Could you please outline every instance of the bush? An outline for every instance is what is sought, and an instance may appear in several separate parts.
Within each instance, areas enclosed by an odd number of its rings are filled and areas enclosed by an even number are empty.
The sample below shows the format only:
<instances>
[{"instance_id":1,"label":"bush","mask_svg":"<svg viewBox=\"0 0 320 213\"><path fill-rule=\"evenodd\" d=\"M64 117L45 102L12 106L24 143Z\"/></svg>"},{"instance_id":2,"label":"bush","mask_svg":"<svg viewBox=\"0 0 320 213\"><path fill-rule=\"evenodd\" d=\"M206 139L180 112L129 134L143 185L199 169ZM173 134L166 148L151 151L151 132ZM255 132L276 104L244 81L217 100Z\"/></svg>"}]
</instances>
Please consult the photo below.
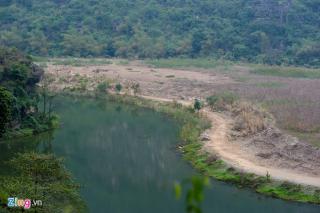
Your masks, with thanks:
<instances>
[{"instance_id":1,"label":"bush","mask_svg":"<svg viewBox=\"0 0 320 213\"><path fill-rule=\"evenodd\" d=\"M197 111L201 110L202 106L202 104L200 100L196 99L195 98L194 106L194 110Z\"/></svg>"},{"instance_id":2,"label":"bush","mask_svg":"<svg viewBox=\"0 0 320 213\"><path fill-rule=\"evenodd\" d=\"M232 93L228 92L222 92L224 93L219 93L211 96L207 98L207 102L208 104L212 110L225 110L232 106L237 99L238 101L238 97Z\"/></svg>"},{"instance_id":3,"label":"bush","mask_svg":"<svg viewBox=\"0 0 320 213\"><path fill-rule=\"evenodd\" d=\"M117 92L120 92L122 90L122 86L119 82L118 85L117 83L115 87Z\"/></svg>"},{"instance_id":4,"label":"bush","mask_svg":"<svg viewBox=\"0 0 320 213\"><path fill-rule=\"evenodd\" d=\"M108 88L109 88L109 86L107 82L105 81L103 82L98 84L97 88L95 89L100 93L106 93Z\"/></svg>"},{"instance_id":5,"label":"bush","mask_svg":"<svg viewBox=\"0 0 320 213\"><path fill-rule=\"evenodd\" d=\"M60 119L58 115L54 114L53 114L48 121L48 126L50 129L54 129L59 127L60 121Z\"/></svg>"},{"instance_id":6,"label":"bush","mask_svg":"<svg viewBox=\"0 0 320 213\"><path fill-rule=\"evenodd\" d=\"M135 83L130 87L133 89L134 95L135 95L141 92L140 85L139 83Z\"/></svg>"}]
</instances>

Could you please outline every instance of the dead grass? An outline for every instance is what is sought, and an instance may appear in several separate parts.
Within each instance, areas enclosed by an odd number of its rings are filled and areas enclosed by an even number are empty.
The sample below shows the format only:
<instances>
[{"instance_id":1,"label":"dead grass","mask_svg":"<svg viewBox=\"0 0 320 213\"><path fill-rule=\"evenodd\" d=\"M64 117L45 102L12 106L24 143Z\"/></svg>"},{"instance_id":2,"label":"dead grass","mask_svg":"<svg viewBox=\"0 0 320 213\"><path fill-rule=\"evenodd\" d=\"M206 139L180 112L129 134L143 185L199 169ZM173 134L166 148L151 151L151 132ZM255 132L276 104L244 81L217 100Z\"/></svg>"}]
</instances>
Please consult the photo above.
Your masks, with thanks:
<instances>
[{"instance_id":1,"label":"dead grass","mask_svg":"<svg viewBox=\"0 0 320 213\"><path fill-rule=\"evenodd\" d=\"M235 79L242 78L248 79L245 81L239 82L238 80L236 84L220 85L214 88L216 92L222 92L229 91L235 94L241 98L260 105L272 114L276 120L277 126L291 134L298 136L300 140L320 147L320 79L291 78L264 76L257 75L253 76L250 72L237 72L234 77Z\"/></svg>"},{"instance_id":2,"label":"dead grass","mask_svg":"<svg viewBox=\"0 0 320 213\"><path fill-rule=\"evenodd\" d=\"M246 136L250 135L255 134L263 130L267 127L267 114L261 109L259 109L248 102L242 101L237 101L237 102L233 104L232 111L232 112L235 117L235 122L234 129L240 132L241 132L242 136Z\"/></svg>"},{"instance_id":3,"label":"dead grass","mask_svg":"<svg viewBox=\"0 0 320 213\"><path fill-rule=\"evenodd\" d=\"M241 133L241 136L246 136L250 135L255 134L265 129L267 125L267 118L272 117L261 108L259 108L251 103L240 99L235 94L228 92L224 92L222 93L217 93L207 98L207 102L210 107L213 111L228 111L232 113L232 115L235 119L234 130L235 130Z\"/></svg>"}]
</instances>

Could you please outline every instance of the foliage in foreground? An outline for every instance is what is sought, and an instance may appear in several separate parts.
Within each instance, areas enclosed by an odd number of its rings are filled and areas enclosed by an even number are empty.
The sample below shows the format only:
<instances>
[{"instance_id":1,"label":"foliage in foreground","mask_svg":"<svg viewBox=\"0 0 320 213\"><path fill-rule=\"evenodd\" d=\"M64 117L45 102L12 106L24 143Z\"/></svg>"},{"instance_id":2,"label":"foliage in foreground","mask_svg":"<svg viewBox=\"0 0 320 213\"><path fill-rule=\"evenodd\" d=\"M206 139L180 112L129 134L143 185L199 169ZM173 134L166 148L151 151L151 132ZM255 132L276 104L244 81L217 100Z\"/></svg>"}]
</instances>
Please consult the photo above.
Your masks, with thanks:
<instances>
[{"instance_id":1,"label":"foliage in foreground","mask_svg":"<svg viewBox=\"0 0 320 213\"><path fill-rule=\"evenodd\" d=\"M208 177L194 176L189 180L185 181L182 183L175 183L174 187L175 191L176 198L180 200L182 189L186 185L191 185L191 186L188 190L186 196L186 212L189 213L202 213L202 209L201 205L204 199L204 189L210 185L210 181Z\"/></svg>"},{"instance_id":2,"label":"foliage in foreground","mask_svg":"<svg viewBox=\"0 0 320 213\"><path fill-rule=\"evenodd\" d=\"M0 176L0 186L1 190L0 195L0 200L5 202L1 204L6 204L8 197L16 197L23 199L41 200L43 205L38 207L32 207L28 212L41 212L45 213L52 212L66 212L67 208L69 212L84 212L85 208L84 204L79 196L79 186L74 181L71 176L64 167L61 159L58 159L54 156L50 154L25 153L23 154L19 154L8 162L11 169L10 174L4 176ZM21 212L21 208L5 208L0 212Z\"/></svg>"}]
</instances>

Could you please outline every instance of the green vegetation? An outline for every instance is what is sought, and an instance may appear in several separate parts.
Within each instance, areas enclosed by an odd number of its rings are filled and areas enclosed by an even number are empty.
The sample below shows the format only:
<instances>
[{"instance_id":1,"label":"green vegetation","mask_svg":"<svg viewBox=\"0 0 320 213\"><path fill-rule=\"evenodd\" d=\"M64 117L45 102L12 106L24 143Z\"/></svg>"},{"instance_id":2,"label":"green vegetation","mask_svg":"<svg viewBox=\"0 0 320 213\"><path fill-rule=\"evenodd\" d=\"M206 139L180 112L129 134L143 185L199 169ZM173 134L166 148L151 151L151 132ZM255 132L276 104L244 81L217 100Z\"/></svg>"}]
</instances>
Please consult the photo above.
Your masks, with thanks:
<instances>
[{"instance_id":1,"label":"green vegetation","mask_svg":"<svg viewBox=\"0 0 320 213\"><path fill-rule=\"evenodd\" d=\"M63 59L55 58L46 59L44 58L42 59L38 57L35 58L39 60L35 60L38 62L49 62L53 64L54 65L76 66L80 66L78 67L85 66L97 66L101 65L112 64L112 63L109 59L99 58L61 58Z\"/></svg>"},{"instance_id":2,"label":"green vegetation","mask_svg":"<svg viewBox=\"0 0 320 213\"><path fill-rule=\"evenodd\" d=\"M6 130L6 128L11 119L11 115L12 111L11 106L13 101L13 97L11 93L6 90L5 88L1 87L0 88L0 138L2 135Z\"/></svg>"},{"instance_id":3,"label":"green vegetation","mask_svg":"<svg viewBox=\"0 0 320 213\"><path fill-rule=\"evenodd\" d=\"M191 183L191 188L187 190L186 199L186 212L189 213L202 213L201 203L203 202L204 198L204 189L210 185L210 181L208 177L193 176L190 180L188 180L181 184L182 183L176 183L174 186L176 198L179 199L181 196L182 189L182 185L188 184Z\"/></svg>"},{"instance_id":4,"label":"green vegetation","mask_svg":"<svg viewBox=\"0 0 320 213\"><path fill-rule=\"evenodd\" d=\"M270 175L267 173L265 177L260 177L253 174L248 174L239 172L223 163L222 161L215 157L204 154L201 150L202 145L198 141L194 141L187 144L183 149L185 159L191 162L193 166L203 173L203 174L221 181L229 182L237 185L240 187L246 187L251 188L255 190L259 193L265 194L277 198L294 201L313 203L320 204L320 198L317 190L304 188L304 187L297 185L272 181L270 179Z\"/></svg>"},{"instance_id":5,"label":"green vegetation","mask_svg":"<svg viewBox=\"0 0 320 213\"><path fill-rule=\"evenodd\" d=\"M197 112L201 110L202 106L202 104L200 100L199 99L195 99L194 104L194 110Z\"/></svg>"},{"instance_id":6,"label":"green vegetation","mask_svg":"<svg viewBox=\"0 0 320 213\"><path fill-rule=\"evenodd\" d=\"M172 58L168 59L161 59L147 60L146 63L158 68L200 68L205 69L224 68L221 70L228 70L229 66L230 66L234 63L233 62L221 59L219 60L207 58L199 58L195 59L189 58Z\"/></svg>"},{"instance_id":7,"label":"green vegetation","mask_svg":"<svg viewBox=\"0 0 320 213\"><path fill-rule=\"evenodd\" d=\"M320 70L318 69L312 69L300 68L290 67L270 66L268 67L260 67L254 68L251 72L251 73L261 75L272 76L285 77L302 78L319 79L320 77Z\"/></svg>"},{"instance_id":8,"label":"green vegetation","mask_svg":"<svg viewBox=\"0 0 320 213\"><path fill-rule=\"evenodd\" d=\"M224 92L218 93L211 96L207 98L207 102L209 106L212 110L221 110L221 111L225 110L226 106L230 106L231 105L236 101L239 99L236 95L230 92L226 91Z\"/></svg>"},{"instance_id":9,"label":"green vegetation","mask_svg":"<svg viewBox=\"0 0 320 213\"><path fill-rule=\"evenodd\" d=\"M115 88L118 93L121 92L122 88L122 85L119 83L118 82L115 86Z\"/></svg>"},{"instance_id":10,"label":"green vegetation","mask_svg":"<svg viewBox=\"0 0 320 213\"><path fill-rule=\"evenodd\" d=\"M13 46L19 49L36 55L65 56L100 56L140 58L200 57L207 56L215 58L273 64L294 64L312 66L320 66L319 28L320 17L318 0L298 1L285 0L255 1L239 0L223 1L219 0L193 1L182 1L178 0L164 1L151 0L147 2L142 0L133 1L127 0L105 0L97 1L75 0L30 0L26 1L18 0L0 1L0 45Z\"/></svg>"},{"instance_id":11,"label":"green vegetation","mask_svg":"<svg viewBox=\"0 0 320 213\"><path fill-rule=\"evenodd\" d=\"M104 81L104 82L98 84L97 89L96 89L98 93L102 94L105 93L103 94L107 93L107 88L108 90L109 86L108 82Z\"/></svg>"},{"instance_id":12,"label":"green vegetation","mask_svg":"<svg viewBox=\"0 0 320 213\"><path fill-rule=\"evenodd\" d=\"M40 207L33 207L31 208L37 212L63 212L67 208L71 210L70 212L85 212L85 206L79 195L79 187L74 181L64 167L61 160L49 154L39 154L30 152L30 153L18 154L7 163L11 169L8 174L0 177L0 186L1 190L0 195L0 201L6 201L10 197L15 196L19 198L28 198L37 200L41 200L43 205ZM17 208L18 209L2 209L1 212L21 212L21 209ZM1 204L7 204L5 202Z\"/></svg>"},{"instance_id":13,"label":"green vegetation","mask_svg":"<svg viewBox=\"0 0 320 213\"><path fill-rule=\"evenodd\" d=\"M51 101L53 97L47 94L48 90L44 91L44 87L42 87L40 94L37 85L43 76L43 70L39 67L32 63L31 58L22 54L14 49L9 49L0 47L0 78L1 112L0 122L1 120L1 132L4 133L2 137L6 138L20 135L29 134L31 128L34 133L44 131L54 127L57 122L57 116L52 115L52 108ZM40 112L39 107L40 100L42 100L44 105L42 113ZM46 110L48 108L48 113Z\"/></svg>"}]
</instances>

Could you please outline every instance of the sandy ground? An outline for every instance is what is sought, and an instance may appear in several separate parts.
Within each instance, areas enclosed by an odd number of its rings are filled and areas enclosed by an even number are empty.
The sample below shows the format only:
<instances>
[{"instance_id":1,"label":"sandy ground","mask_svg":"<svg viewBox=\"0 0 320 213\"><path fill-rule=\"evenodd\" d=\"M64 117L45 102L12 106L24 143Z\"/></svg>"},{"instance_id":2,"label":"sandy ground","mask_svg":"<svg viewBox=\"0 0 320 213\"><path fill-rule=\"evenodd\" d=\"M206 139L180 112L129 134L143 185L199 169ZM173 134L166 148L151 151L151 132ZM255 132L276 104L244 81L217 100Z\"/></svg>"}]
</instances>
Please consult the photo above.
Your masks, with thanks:
<instances>
[{"instance_id":1,"label":"sandy ground","mask_svg":"<svg viewBox=\"0 0 320 213\"><path fill-rule=\"evenodd\" d=\"M216 113L211 112L206 110L206 114L211 121L213 127L209 132L211 140L204 145L204 149L209 152L216 154L225 162L235 168L244 172L253 173L261 176L265 176L268 172L273 179L292 182L298 184L306 185L310 185L320 187L320 176L317 176L304 173L300 173L294 170L276 168L271 165L266 165L262 166L257 159L245 150L238 144L232 142L228 140L228 132L230 129L230 124L228 120L222 114Z\"/></svg>"},{"instance_id":2,"label":"sandy ground","mask_svg":"<svg viewBox=\"0 0 320 213\"><path fill-rule=\"evenodd\" d=\"M141 93L149 96L164 97L174 99L185 99L204 98L210 95L214 90L213 85L222 85L235 83L232 79L224 75L220 75L200 72L182 70L166 69L158 69L136 64L123 66L114 64L99 66L75 67L59 65L49 65L46 70L51 73L58 76L67 78L78 74L89 78L106 79L112 79L117 82L120 82L124 84L128 84L132 82L140 83ZM66 85L60 84L61 87Z\"/></svg>"},{"instance_id":3,"label":"sandy ground","mask_svg":"<svg viewBox=\"0 0 320 213\"><path fill-rule=\"evenodd\" d=\"M206 72L201 72L188 70L160 69L151 68L140 64L121 65L111 64L100 66L74 67L58 65L49 65L45 71L54 75L61 80L56 81L54 86L61 89L73 85L74 76L82 76L99 81L112 78L114 82L120 82L125 85L132 82L139 83L141 88L141 96L148 99L169 102L167 101L177 100L185 105L191 105L194 98L205 98L214 92L215 86L230 84L234 83L232 79L222 74L213 74ZM231 130L231 118L220 113L213 112L205 109L202 111L211 119L213 128L208 132L210 136L211 140L204 143L204 149L208 152L217 155L224 161L231 166L245 172L254 173L258 175L265 176L268 172L273 179L293 182L298 184L309 185L320 187L320 167L314 172L302 172L297 169L279 167L261 158L257 158L254 152L250 152L242 143L237 143L229 139L229 134Z\"/></svg>"}]
</instances>

